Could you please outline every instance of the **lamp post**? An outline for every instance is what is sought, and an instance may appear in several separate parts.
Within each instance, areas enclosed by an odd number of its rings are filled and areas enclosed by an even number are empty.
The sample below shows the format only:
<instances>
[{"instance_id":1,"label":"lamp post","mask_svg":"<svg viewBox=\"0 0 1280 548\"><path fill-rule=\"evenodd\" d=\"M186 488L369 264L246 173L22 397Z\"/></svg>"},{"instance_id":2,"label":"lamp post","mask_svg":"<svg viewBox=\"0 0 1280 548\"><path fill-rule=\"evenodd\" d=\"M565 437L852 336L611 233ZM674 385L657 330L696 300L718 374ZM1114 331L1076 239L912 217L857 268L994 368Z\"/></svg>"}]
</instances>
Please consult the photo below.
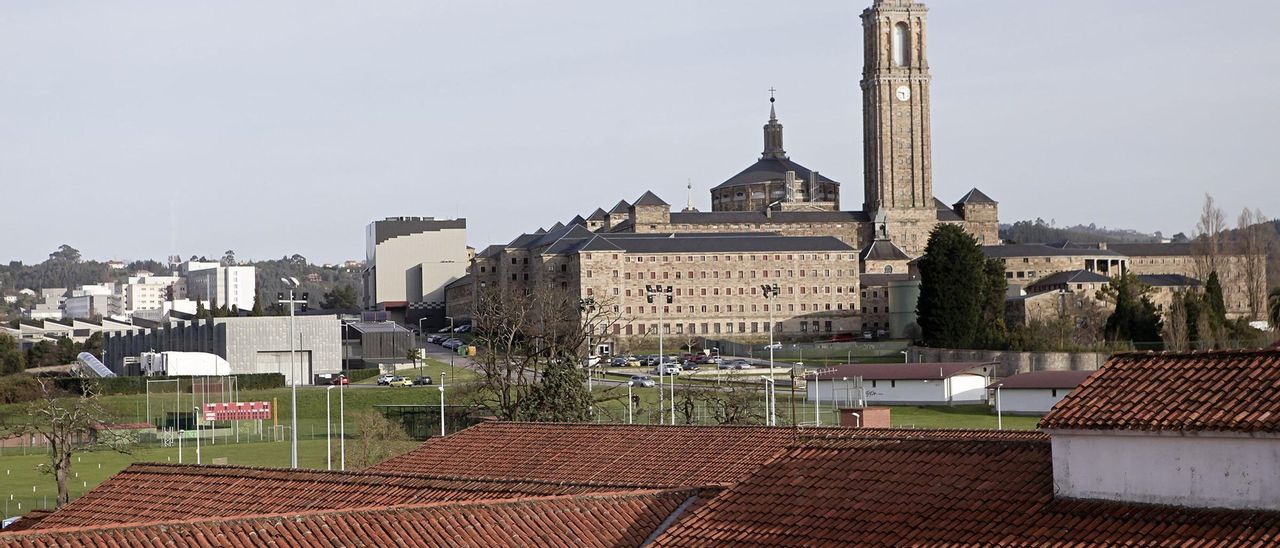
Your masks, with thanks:
<instances>
[{"instance_id":1,"label":"lamp post","mask_svg":"<svg viewBox=\"0 0 1280 548\"><path fill-rule=\"evenodd\" d=\"M297 395L298 375L295 369L297 363L295 347L293 337L296 332L295 315L295 305L301 304L305 313L309 295L303 292L301 300L296 299L295 289L301 285L298 279L293 277L281 278L281 280L288 288L288 299L284 299L284 293L278 294L278 303L289 305L289 316L290 374L291 396L291 468L298 468L297 440Z\"/></svg>"},{"instance_id":2,"label":"lamp post","mask_svg":"<svg viewBox=\"0 0 1280 548\"><path fill-rule=\"evenodd\" d=\"M998 430L1002 430L1002 410L1000 396L1000 390L1004 383L1001 383L996 385L996 404L998 424Z\"/></svg>"},{"instance_id":3,"label":"lamp post","mask_svg":"<svg viewBox=\"0 0 1280 548\"><path fill-rule=\"evenodd\" d=\"M440 395L440 434L442 438L446 435L445 428L445 376L442 371L440 384L438 388Z\"/></svg>"},{"instance_id":4,"label":"lamp post","mask_svg":"<svg viewBox=\"0 0 1280 548\"><path fill-rule=\"evenodd\" d=\"M775 382L771 375L767 377L762 375L760 378L765 384L766 425L772 426L770 417L772 417L774 412L772 398L771 394L773 393Z\"/></svg>"},{"instance_id":5,"label":"lamp post","mask_svg":"<svg viewBox=\"0 0 1280 548\"><path fill-rule=\"evenodd\" d=\"M450 353L450 378L453 378L455 376L454 363L454 355L457 353L455 348L454 351ZM454 321L453 317L446 316L445 318L448 322L449 326L450 337L452 337L454 326ZM443 381L443 375L442 378Z\"/></svg>"},{"instance_id":6,"label":"lamp post","mask_svg":"<svg viewBox=\"0 0 1280 548\"><path fill-rule=\"evenodd\" d=\"M663 384L666 372L664 363L665 359L664 352L664 339L663 335L665 305L673 302L672 286L650 285L646 284L646 298L648 303L653 304L655 297L665 297L665 303L659 307L659 324L658 328L659 342L659 353L658 366L660 379L659 386L659 410L660 424L664 424L665 402L665 394ZM671 414L671 424L675 425L674 390L674 379L672 379Z\"/></svg>"},{"instance_id":7,"label":"lamp post","mask_svg":"<svg viewBox=\"0 0 1280 548\"><path fill-rule=\"evenodd\" d=\"M200 430L198 421L199 407L193 407L193 422L195 425L197 433L195 437L196 441L196 448L197 466L202 463L201 455L200 434Z\"/></svg>"},{"instance_id":8,"label":"lamp post","mask_svg":"<svg viewBox=\"0 0 1280 548\"><path fill-rule=\"evenodd\" d=\"M331 385L326 387L325 393L326 395L326 470L332 470L331 432L331 405L330 394L334 386Z\"/></svg>"},{"instance_id":9,"label":"lamp post","mask_svg":"<svg viewBox=\"0 0 1280 548\"><path fill-rule=\"evenodd\" d=\"M838 370L834 368L827 368L823 369L815 369L812 373L814 377L813 385L814 389L814 400L815 426L821 426L820 409L820 394L819 375L827 373L835 372ZM833 399L834 397L834 388L833 390Z\"/></svg>"},{"instance_id":10,"label":"lamp post","mask_svg":"<svg viewBox=\"0 0 1280 548\"><path fill-rule=\"evenodd\" d=\"M776 405L776 386L774 376L774 333L773 306L772 302L779 294L779 288L777 284L766 284L761 286L769 314L769 361L770 367L769 384L767 389L768 407L766 425L777 426Z\"/></svg>"},{"instance_id":11,"label":"lamp post","mask_svg":"<svg viewBox=\"0 0 1280 548\"><path fill-rule=\"evenodd\" d=\"M424 333L422 325L422 322L428 318L424 317L420 318L417 322L418 326L418 337L420 337L425 334Z\"/></svg>"},{"instance_id":12,"label":"lamp post","mask_svg":"<svg viewBox=\"0 0 1280 548\"><path fill-rule=\"evenodd\" d=\"M178 463L181 464L183 463L183 453L182 442L183 436L185 432L184 430L178 430L178 445L179 453L178 457L179 457Z\"/></svg>"},{"instance_id":13,"label":"lamp post","mask_svg":"<svg viewBox=\"0 0 1280 548\"><path fill-rule=\"evenodd\" d=\"M345 471L345 405L344 392L345 384L339 384L340 408L339 414L340 428L340 469Z\"/></svg>"},{"instance_id":14,"label":"lamp post","mask_svg":"<svg viewBox=\"0 0 1280 548\"><path fill-rule=\"evenodd\" d=\"M632 390L632 386L631 382L628 382L627 387L628 394L627 405L627 409L628 413L627 416L629 426L633 421L633 407Z\"/></svg>"}]
</instances>

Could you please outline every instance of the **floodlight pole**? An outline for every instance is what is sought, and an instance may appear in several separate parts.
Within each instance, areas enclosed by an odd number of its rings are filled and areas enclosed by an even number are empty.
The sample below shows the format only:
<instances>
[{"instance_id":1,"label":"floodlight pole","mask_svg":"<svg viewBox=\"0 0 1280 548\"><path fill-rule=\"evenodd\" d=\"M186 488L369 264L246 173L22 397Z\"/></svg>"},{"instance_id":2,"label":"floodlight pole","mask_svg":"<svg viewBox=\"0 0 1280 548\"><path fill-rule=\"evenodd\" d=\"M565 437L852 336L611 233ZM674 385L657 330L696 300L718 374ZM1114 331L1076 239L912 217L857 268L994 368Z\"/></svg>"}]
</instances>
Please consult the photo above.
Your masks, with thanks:
<instances>
[{"instance_id":1,"label":"floodlight pole","mask_svg":"<svg viewBox=\"0 0 1280 548\"><path fill-rule=\"evenodd\" d=\"M332 470L331 432L331 390L335 387L331 385L326 388L326 470Z\"/></svg>"},{"instance_id":2,"label":"floodlight pole","mask_svg":"<svg viewBox=\"0 0 1280 548\"><path fill-rule=\"evenodd\" d=\"M779 289L776 284L768 285L761 285L769 315L769 357L770 373L769 377L770 383L767 389L767 425L777 426L776 408L776 387L774 375L774 325L772 301L779 295Z\"/></svg>"},{"instance_id":3,"label":"floodlight pole","mask_svg":"<svg viewBox=\"0 0 1280 548\"><path fill-rule=\"evenodd\" d=\"M1000 393L1003 383L1001 383L996 385L996 406L998 422L998 430L1003 430L1002 421L1002 408L1001 404Z\"/></svg>"},{"instance_id":4,"label":"floodlight pole","mask_svg":"<svg viewBox=\"0 0 1280 548\"><path fill-rule=\"evenodd\" d=\"M664 417L667 407L663 383L665 379L664 331L663 333L665 305L672 303L672 286L646 285L646 297L649 304L653 304L655 296L665 300L659 308L659 324L658 328L659 342L659 356L658 366L660 379L659 386L659 410L660 424L664 424ZM674 386L674 377L671 382L671 400L670 404L671 424L675 425Z\"/></svg>"},{"instance_id":5,"label":"floodlight pole","mask_svg":"<svg viewBox=\"0 0 1280 548\"><path fill-rule=\"evenodd\" d=\"M439 387L438 387L440 395L440 427L441 437L446 436L445 423L445 375L442 371L441 376L441 381Z\"/></svg>"},{"instance_id":6,"label":"floodlight pole","mask_svg":"<svg viewBox=\"0 0 1280 548\"><path fill-rule=\"evenodd\" d=\"M301 369L298 365L293 337L296 332L295 313L295 305L299 303L305 303L307 300L297 301L295 289L300 284L296 278L282 278L281 281L289 287L289 296L287 300L279 299L280 304L287 304L289 308L289 325L291 403L291 468L298 468L297 399L298 374Z\"/></svg>"},{"instance_id":7,"label":"floodlight pole","mask_svg":"<svg viewBox=\"0 0 1280 548\"><path fill-rule=\"evenodd\" d=\"M340 469L345 471L345 404L344 391L345 385L339 384L340 408L339 414L340 430Z\"/></svg>"},{"instance_id":8,"label":"floodlight pole","mask_svg":"<svg viewBox=\"0 0 1280 548\"><path fill-rule=\"evenodd\" d=\"M200 434L198 421L199 407L193 407L193 423L195 424L197 433L195 437L196 441L196 449L197 465L201 465L202 461L201 457Z\"/></svg>"}]
</instances>

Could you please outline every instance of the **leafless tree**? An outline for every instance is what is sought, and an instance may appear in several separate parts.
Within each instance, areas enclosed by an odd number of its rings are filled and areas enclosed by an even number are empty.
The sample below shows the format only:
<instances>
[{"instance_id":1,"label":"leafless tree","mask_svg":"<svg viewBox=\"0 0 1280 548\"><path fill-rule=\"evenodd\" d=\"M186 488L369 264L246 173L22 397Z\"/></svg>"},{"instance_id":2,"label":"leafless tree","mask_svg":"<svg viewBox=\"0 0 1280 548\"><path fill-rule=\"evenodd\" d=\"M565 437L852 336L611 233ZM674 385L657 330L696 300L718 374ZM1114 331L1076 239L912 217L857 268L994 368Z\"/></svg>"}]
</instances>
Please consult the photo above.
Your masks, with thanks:
<instances>
[{"instance_id":1,"label":"leafless tree","mask_svg":"<svg viewBox=\"0 0 1280 548\"><path fill-rule=\"evenodd\" d=\"M480 404L504 420L513 420L521 416L522 406L540 379L539 371L551 360L570 360L576 364L582 364L591 351L587 343L596 334L605 333L620 319L611 301L586 299L568 291L543 286L528 292L495 288L481 288L476 295L475 314L473 319L477 356L474 361L480 369L482 386Z\"/></svg>"},{"instance_id":2,"label":"leafless tree","mask_svg":"<svg viewBox=\"0 0 1280 548\"><path fill-rule=\"evenodd\" d=\"M1256 319L1264 317L1266 304L1266 242L1264 232L1268 227L1256 226L1268 222L1260 210L1251 210L1245 207L1238 218L1237 240L1240 255L1243 262L1241 272L1243 278L1242 283L1247 293L1247 301L1251 318Z\"/></svg>"},{"instance_id":3,"label":"leafless tree","mask_svg":"<svg viewBox=\"0 0 1280 548\"><path fill-rule=\"evenodd\" d=\"M102 405L96 385L86 381L80 385L80 394L64 394L48 382L37 377L40 391L39 398L29 404L29 422L15 428L15 434L42 437L49 445L49 464L40 469L54 476L58 492L56 506L61 507L69 502L69 492L67 482L75 453L95 448L106 448L127 453L133 441L131 436L111 428L111 416Z\"/></svg>"},{"instance_id":4,"label":"leafless tree","mask_svg":"<svg viewBox=\"0 0 1280 548\"><path fill-rule=\"evenodd\" d=\"M360 435L348 443L347 462L350 469L357 470L369 467L410 449L415 445L400 425L393 422L375 410L367 409L353 414L353 421Z\"/></svg>"},{"instance_id":5,"label":"leafless tree","mask_svg":"<svg viewBox=\"0 0 1280 548\"><path fill-rule=\"evenodd\" d=\"M1221 209L1217 207L1213 197L1206 193L1201 215L1195 230L1192 246L1192 252L1195 259L1197 277L1202 280L1206 280L1210 273L1217 271L1221 276L1220 265L1222 254L1222 233L1225 228L1225 218Z\"/></svg>"},{"instance_id":6,"label":"leafless tree","mask_svg":"<svg viewBox=\"0 0 1280 548\"><path fill-rule=\"evenodd\" d=\"M1180 292L1173 297L1171 304L1165 315L1163 339L1167 350L1178 351L1185 351L1190 349L1191 340L1187 306L1186 295Z\"/></svg>"}]
</instances>

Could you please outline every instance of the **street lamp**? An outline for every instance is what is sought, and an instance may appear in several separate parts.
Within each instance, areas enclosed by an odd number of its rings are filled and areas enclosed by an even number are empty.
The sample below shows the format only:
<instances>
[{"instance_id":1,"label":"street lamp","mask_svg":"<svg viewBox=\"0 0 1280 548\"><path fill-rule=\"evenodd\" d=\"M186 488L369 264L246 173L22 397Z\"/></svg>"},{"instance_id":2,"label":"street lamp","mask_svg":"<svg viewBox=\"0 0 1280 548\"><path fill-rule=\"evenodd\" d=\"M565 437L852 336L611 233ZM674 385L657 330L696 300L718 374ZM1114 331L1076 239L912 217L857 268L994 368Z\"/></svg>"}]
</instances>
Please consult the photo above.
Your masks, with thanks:
<instances>
[{"instance_id":1,"label":"street lamp","mask_svg":"<svg viewBox=\"0 0 1280 548\"><path fill-rule=\"evenodd\" d=\"M663 334L665 305L673 303L672 286L650 285L646 284L645 288L647 302L650 304L654 303L655 296L661 298L665 295L665 302L659 309L659 324L658 328L659 342L659 357L658 366L660 379L659 386L659 408L660 424L663 424L664 406L664 396L663 385L665 374L665 368L664 341ZM675 425L674 388L674 378L671 383L671 424Z\"/></svg>"},{"instance_id":2,"label":"street lamp","mask_svg":"<svg viewBox=\"0 0 1280 548\"><path fill-rule=\"evenodd\" d=\"M780 293L778 284L766 284L761 286L769 314L769 361L770 365L769 386L767 394L768 401L766 423L771 426L777 426L776 407L776 386L774 382L774 333L773 306L772 302Z\"/></svg>"},{"instance_id":3,"label":"street lamp","mask_svg":"<svg viewBox=\"0 0 1280 548\"><path fill-rule=\"evenodd\" d=\"M453 378L455 376L454 365L454 356L456 353L456 349L450 353L450 378ZM445 319L448 320L450 337L452 337L454 326L454 318L449 316L445 316ZM443 381L443 375L442 378Z\"/></svg>"},{"instance_id":4,"label":"street lamp","mask_svg":"<svg viewBox=\"0 0 1280 548\"><path fill-rule=\"evenodd\" d=\"M182 444L183 436L185 432L184 430L178 430L178 445L179 453L178 457L179 457L178 463L181 464L183 463L183 451Z\"/></svg>"},{"instance_id":5,"label":"street lamp","mask_svg":"<svg viewBox=\"0 0 1280 548\"><path fill-rule=\"evenodd\" d=\"M1002 430L1002 410L1000 396L1000 390L1004 383L1001 383L996 385L996 403L998 423L998 430Z\"/></svg>"},{"instance_id":6,"label":"street lamp","mask_svg":"<svg viewBox=\"0 0 1280 548\"><path fill-rule=\"evenodd\" d=\"M294 342L294 336L296 332L295 315L295 306L301 304L305 313L309 294L301 293L301 300L297 299L295 289L300 286L299 280L294 277L280 278L288 289L288 299L284 299L284 293L278 293L278 303L288 305L289 309L290 380L291 390L291 468L298 468L297 439L297 393L298 375L295 371L297 364Z\"/></svg>"},{"instance_id":7,"label":"street lamp","mask_svg":"<svg viewBox=\"0 0 1280 548\"><path fill-rule=\"evenodd\" d=\"M331 385L326 387L325 394L326 392L326 470L332 470L331 432L331 405L330 394L334 386Z\"/></svg>"},{"instance_id":8,"label":"street lamp","mask_svg":"<svg viewBox=\"0 0 1280 548\"><path fill-rule=\"evenodd\" d=\"M442 371L441 380L438 388L440 396L440 434L442 438L446 435L445 428L445 376Z\"/></svg>"},{"instance_id":9,"label":"street lamp","mask_svg":"<svg viewBox=\"0 0 1280 548\"><path fill-rule=\"evenodd\" d=\"M429 318L426 317L422 317L424 318L420 318L417 322L418 326L418 336L420 337L425 334L424 333L422 325L422 322L427 319Z\"/></svg>"},{"instance_id":10,"label":"street lamp","mask_svg":"<svg viewBox=\"0 0 1280 548\"><path fill-rule=\"evenodd\" d=\"M196 443L196 448L197 466L202 463L201 457L200 434L200 430L198 421L199 407L193 407L193 424L195 424L197 434L195 435Z\"/></svg>"},{"instance_id":11,"label":"street lamp","mask_svg":"<svg viewBox=\"0 0 1280 548\"><path fill-rule=\"evenodd\" d=\"M339 389L340 409L339 413L340 417L340 469L345 471L345 404L344 393L345 383L339 385Z\"/></svg>"}]
</instances>

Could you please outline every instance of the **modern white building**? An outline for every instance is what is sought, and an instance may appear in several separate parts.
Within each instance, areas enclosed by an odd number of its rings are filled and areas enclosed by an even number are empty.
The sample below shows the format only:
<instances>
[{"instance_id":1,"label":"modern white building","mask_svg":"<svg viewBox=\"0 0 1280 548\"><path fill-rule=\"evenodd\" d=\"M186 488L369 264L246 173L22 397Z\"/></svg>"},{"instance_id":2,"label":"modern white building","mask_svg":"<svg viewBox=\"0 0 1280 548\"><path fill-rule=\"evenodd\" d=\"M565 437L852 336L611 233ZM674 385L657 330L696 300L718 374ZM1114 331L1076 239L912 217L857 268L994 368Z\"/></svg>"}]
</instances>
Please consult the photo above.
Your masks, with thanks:
<instances>
[{"instance_id":1,"label":"modern white building","mask_svg":"<svg viewBox=\"0 0 1280 548\"><path fill-rule=\"evenodd\" d=\"M990 401L1001 413L1019 415L1043 415L1094 372L1087 370L1068 370L1066 371L1040 371L1021 373L993 382L988 386Z\"/></svg>"},{"instance_id":2,"label":"modern white building","mask_svg":"<svg viewBox=\"0 0 1280 548\"><path fill-rule=\"evenodd\" d=\"M1199 352L1179 354L1128 353L1116 355L1042 419L1040 426L1051 436L1054 492L1062 497L1208 508L1251 509L1273 511L1280 509L1280 395L1280 350Z\"/></svg>"},{"instance_id":3,"label":"modern white building","mask_svg":"<svg viewBox=\"0 0 1280 548\"><path fill-rule=\"evenodd\" d=\"M190 262L184 264L181 271L185 273L186 281L186 298L202 301L208 309L217 306L236 307L243 311L252 309L256 295L256 268L252 266L221 266L216 263L204 263Z\"/></svg>"},{"instance_id":4,"label":"modern white building","mask_svg":"<svg viewBox=\"0 0 1280 548\"><path fill-rule=\"evenodd\" d=\"M163 309L167 301L177 300L185 298L186 292L186 285L183 278L176 276L134 276L128 278L125 284L121 284L119 292L123 302L124 314L131 314L135 311Z\"/></svg>"},{"instance_id":5,"label":"modern white building","mask_svg":"<svg viewBox=\"0 0 1280 548\"><path fill-rule=\"evenodd\" d=\"M62 303L63 317L73 319L87 319L95 317L108 317L122 312L121 300L117 294L115 284L109 283L85 285L70 291Z\"/></svg>"},{"instance_id":6,"label":"modern white building","mask_svg":"<svg viewBox=\"0 0 1280 548\"><path fill-rule=\"evenodd\" d=\"M45 288L40 291L41 300L31 309L24 311L24 316L32 320L61 319L63 316L62 304L67 295L67 288ZM28 291L24 288L23 292Z\"/></svg>"},{"instance_id":7,"label":"modern white building","mask_svg":"<svg viewBox=\"0 0 1280 548\"><path fill-rule=\"evenodd\" d=\"M853 405L935 405L974 404L986 402L988 379L998 364L991 362L976 363L907 363L853 364L836 366L829 371L818 375L816 381L810 376L806 385L806 399L812 403L817 396L823 402L834 402Z\"/></svg>"},{"instance_id":8,"label":"modern white building","mask_svg":"<svg viewBox=\"0 0 1280 548\"><path fill-rule=\"evenodd\" d=\"M445 286L466 274L469 263L465 219L437 219L430 217L391 217L368 224L366 231L366 258L363 282L362 306L368 310L388 311L392 320L416 327L420 319L424 328L438 328L445 325Z\"/></svg>"}]
</instances>

